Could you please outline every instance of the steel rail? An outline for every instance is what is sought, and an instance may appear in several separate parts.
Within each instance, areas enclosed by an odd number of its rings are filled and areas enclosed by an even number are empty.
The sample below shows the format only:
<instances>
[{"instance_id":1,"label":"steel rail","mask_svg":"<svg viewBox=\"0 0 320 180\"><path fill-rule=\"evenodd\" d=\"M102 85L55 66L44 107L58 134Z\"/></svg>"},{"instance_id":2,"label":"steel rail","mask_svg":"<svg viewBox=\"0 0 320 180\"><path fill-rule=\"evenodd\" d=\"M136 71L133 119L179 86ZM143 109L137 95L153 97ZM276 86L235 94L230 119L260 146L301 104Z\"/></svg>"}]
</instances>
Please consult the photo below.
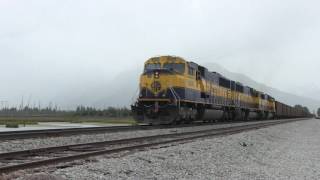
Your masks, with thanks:
<instances>
[{"instance_id":1,"label":"steel rail","mask_svg":"<svg viewBox=\"0 0 320 180\"><path fill-rule=\"evenodd\" d=\"M116 132L123 131L140 130L147 129L151 127L145 126L110 126L108 127L97 127L77 128L73 128L53 129L31 130L19 131L14 131L0 132L0 140L24 139L33 138L45 137L52 136L73 135L80 134L89 134L105 132Z\"/></svg>"},{"instance_id":2,"label":"steel rail","mask_svg":"<svg viewBox=\"0 0 320 180\"><path fill-rule=\"evenodd\" d=\"M36 138L50 137L61 136L68 136L82 134L89 134L108 133L121 132L143 130L163 129L178 128L198 126L215 125L216 125L244 123L251 123L262 122L260 121L237 121L235 122L229 122L209 123L205 123L193 122L192 124L174 125L161 125L153 126L145 125L123 126L118 126L98 127L76 128L51 129L35 130L14 131L0 132L0 141L7 140L25 139ZM269 120L267 121L271 121L273 120Z\"/></svg>"}]
</instances>

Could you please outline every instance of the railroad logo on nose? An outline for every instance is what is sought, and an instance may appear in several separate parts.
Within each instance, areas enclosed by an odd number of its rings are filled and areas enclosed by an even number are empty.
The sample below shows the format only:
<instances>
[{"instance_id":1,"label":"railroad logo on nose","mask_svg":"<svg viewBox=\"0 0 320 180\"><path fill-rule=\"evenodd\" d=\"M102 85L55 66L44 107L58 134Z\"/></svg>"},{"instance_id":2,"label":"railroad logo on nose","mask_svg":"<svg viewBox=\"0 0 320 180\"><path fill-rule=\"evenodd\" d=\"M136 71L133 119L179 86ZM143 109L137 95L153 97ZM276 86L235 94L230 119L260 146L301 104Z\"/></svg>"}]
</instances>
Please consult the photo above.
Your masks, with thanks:
<instances>
[{"instance_id":1,"label":"railroad logo on nose","mask_svg":"<svg viewBox=\"0 0 320 180\"><path fill-rule=\"evenodd\" d=\"M161 86L160 82L156 81L152 83L151 86L153 92L157 92L161 90Z\"/></svg>"}]
</instances>

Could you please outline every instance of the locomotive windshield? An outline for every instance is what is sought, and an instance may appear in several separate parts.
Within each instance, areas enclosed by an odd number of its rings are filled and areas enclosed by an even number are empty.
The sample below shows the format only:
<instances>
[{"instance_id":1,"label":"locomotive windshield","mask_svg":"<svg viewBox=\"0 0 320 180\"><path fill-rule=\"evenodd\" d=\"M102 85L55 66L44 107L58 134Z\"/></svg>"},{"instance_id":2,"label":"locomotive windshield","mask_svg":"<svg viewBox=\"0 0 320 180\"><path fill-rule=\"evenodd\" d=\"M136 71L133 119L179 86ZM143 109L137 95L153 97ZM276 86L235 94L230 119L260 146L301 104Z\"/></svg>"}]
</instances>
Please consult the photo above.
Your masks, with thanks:
<instances>
[{"instance_id":1,"label":"locomotive windshield","mask_svg":"<svg viewBox=\"0 0 320 180\"><path fill-rule=\"evenodd\" d=\"M169 69L169 70L177 72L183 74L185 71L185 64L181 63L165 63L163 66L164 69Z\"/></svg>"},{"instance_id":2,"label":"locomotive windshield","mask_svg":"<svg viewBox=\"0 0 320 180\"><path fill-rule=\"evenodd\" d=\"M153 63L151 64L146 64L145 67L145 71L144 69L145 73L147 71L155 70L156 69L160 69L161 68L161 64L159 63Z\"/></svg>"}]
</instances>

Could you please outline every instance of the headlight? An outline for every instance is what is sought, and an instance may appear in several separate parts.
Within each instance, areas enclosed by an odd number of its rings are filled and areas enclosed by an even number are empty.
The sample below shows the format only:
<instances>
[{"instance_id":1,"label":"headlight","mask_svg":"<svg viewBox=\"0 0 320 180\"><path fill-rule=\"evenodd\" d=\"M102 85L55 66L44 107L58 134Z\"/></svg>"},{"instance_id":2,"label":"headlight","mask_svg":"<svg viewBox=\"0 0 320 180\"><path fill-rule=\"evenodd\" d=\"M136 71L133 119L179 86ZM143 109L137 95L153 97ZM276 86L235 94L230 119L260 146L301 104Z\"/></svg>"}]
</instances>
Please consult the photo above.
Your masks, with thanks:
<instances>
[{"instance_id":1,"label":"headlight","mask_svg":"<svg viewBox=\"0 0 320 180\"><path fill-rule=\"evenodd\" d=\"M154 78L158 79L159 77L159 72L157 70L154 74Z\"/></svg>"}]
</instances>

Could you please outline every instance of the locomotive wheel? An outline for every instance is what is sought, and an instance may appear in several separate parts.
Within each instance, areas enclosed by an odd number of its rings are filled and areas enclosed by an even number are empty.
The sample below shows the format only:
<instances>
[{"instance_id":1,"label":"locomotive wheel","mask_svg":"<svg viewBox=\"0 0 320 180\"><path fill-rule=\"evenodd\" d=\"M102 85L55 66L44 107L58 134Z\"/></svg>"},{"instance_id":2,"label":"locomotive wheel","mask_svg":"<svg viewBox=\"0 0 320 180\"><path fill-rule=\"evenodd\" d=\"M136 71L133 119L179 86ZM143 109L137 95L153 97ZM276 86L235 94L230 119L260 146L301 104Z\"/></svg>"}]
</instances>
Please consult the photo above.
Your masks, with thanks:
<instances>
[{"instance_id":1,"label":"locomotive wheel","mask_svg":"<svg viewBox=\"0 0 320 180\"><path fill-rule=\"evenodd\" d=\"M225 122L227 118L227 113L225 109L221 119L222 122Z\"/></svg>"},{"instance_id":2,"label":"locomotive wheel","mask_svg":"<svg viewBox=\"0 0 320 180\"><path fill-rule=\"evenodd\" d=\"M245 110L244 114L245 113L244 121L248 121L249 119L249 112L250 114L249 110Z\"/></svg>"}]
</instances>

